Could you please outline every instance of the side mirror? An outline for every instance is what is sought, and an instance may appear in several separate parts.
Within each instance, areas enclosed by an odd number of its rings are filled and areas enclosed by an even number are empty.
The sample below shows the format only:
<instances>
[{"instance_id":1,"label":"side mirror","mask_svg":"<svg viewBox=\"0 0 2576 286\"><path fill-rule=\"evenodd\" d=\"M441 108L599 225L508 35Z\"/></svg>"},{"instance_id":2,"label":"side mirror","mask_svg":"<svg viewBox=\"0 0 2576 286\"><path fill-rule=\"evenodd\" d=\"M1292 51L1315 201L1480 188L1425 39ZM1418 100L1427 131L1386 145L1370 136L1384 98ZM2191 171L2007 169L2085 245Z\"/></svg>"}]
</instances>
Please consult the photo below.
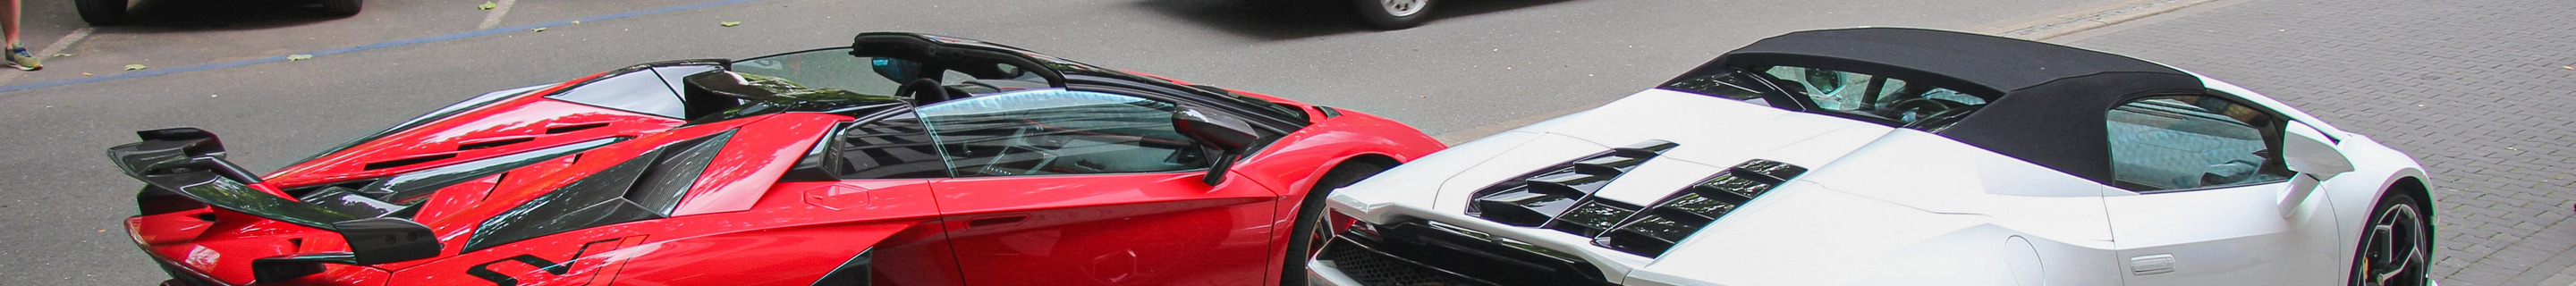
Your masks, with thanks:
<instances>
[{"instance_id":1,"label":"side mirror","mask_svg":"<svg viewBox=\"0 0 2576 286\"><path fill-rule=\"evenodd\" d=\"M921 76L922 66L920 62L895 58L881 57L870 58L871 71L890 81L897 82L906 82L925 78Z\"/></svg>"},{"instance_id":2,"label":"side mirror","mask_svg":"<svg viewBox=\"0 0 2576 286\"><path fill-rule=\"evenodd\" d=\"M2283 144L2283 156L2290 170L2313 177L2321 181L2342 173L2353 171L2354 167L2347 157L2337 150L2325 135L2309 125L2293 122L2287 125L2286 135Z\"/></svg>"},{"instance_id":3,"label":"side mirror","mask_svg":"<svg viewBox=\"0 0 2576 286\"><path fill-rule=\"evenodd\" d=\"M1189 107L1181 107L1172 113L1174 126L1178 132L1195 140L1219 149L1222 153L1218 157L1215 165L1211 167L1204 181L1212 186L1222 182L1226 171L1239 156L1248 152L1250 147L1261 142L1261 137L1248 122L1240 118L1221 113L1205 111Z\"/></svg>"}]
</instances>

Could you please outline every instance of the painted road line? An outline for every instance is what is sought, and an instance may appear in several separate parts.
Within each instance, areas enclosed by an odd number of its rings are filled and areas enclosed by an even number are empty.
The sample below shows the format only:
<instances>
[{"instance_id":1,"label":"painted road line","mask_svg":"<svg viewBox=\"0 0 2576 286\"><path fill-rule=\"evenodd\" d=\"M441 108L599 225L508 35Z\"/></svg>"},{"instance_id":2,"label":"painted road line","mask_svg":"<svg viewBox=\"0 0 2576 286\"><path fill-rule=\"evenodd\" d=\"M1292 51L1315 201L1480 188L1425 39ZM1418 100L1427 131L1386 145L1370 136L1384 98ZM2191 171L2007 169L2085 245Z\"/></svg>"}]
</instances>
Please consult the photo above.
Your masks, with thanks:
<instances>
[{"instance_id":1,"label":"painted road line","mask_svg":"<svg viewBox=\"0 0 2576 286\"><path fill-rule=\"evenodd\" d=\"M77 29L42 49L40 53L35 55L38 57L49 57L66 49L71 45L76 42L84 39L94 31L94 27L84 27Z\"/></svg>"},{"instance_id":2,"label":"painted road line","mask_svg":"<svg viewBox=\"0 0 2576 286\"><path fill-rule=\"evenodd\" d=\"M317 57L377 49L459 39L564 25L576 22L593 22L743 3L761 0L725 0L591 17L571 20L555 21L525 25L479 30L439 36L384 42L348 47L298 53ZM112 75L12 85L0 86L0 93L32 89L118 80L244 66L256 64L288 61L285 56L264 58L163 69L155 69Z\"/></svg>"},{"instance_id":3,"label":"painted road line","mask_svg":"<svg viewBox=\"0 0 2576 286\"><path fill-rule=\"evenodd\" d=\"M2209 11L2241 3L2249 2L2253 0L2215 0L2187 5L2136 17L2093 28L2062 33L2041 40L2049 43L2066 44L2129 29Z\"/></svg>"},{"instance_id":4,"label":"painted road line","mask_svg":"<svg viewBox=\"0 0 2576 286\"><path fill-rule=\"evenodd\" d=\"M1995 34L2001 36L2036 41L2044 41L2060 36L2105 27L2215 1L2216 0L2140 0L2095 9L2091 11L2058 16L2051 21L2036 23Z\"/></svg>"}]
</instances>

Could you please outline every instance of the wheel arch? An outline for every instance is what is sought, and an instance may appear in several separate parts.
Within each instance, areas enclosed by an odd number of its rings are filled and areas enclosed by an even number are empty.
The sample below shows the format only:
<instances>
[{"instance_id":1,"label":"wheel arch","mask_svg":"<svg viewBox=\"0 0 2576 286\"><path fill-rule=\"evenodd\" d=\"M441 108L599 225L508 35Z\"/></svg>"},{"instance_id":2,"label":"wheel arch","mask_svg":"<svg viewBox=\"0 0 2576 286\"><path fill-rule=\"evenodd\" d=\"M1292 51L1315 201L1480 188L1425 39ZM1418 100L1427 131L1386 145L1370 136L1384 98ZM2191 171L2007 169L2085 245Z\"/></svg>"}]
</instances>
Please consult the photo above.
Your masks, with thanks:
<instances>
[{"instance_id":1,"label":"wheel arch","mask_svg":"<svg viewBox=\"0 0 2576 286\"><path fill-rule=\"evenodd\" d=\"M1342 165L1354 162L1369 163L1380 165L1382 167L1391 168L1403 163L1403 161L1392 156L1380 153L1368 152L1353 155L1345 158L1330 165L1333 168L1337 168ZM1325 170L1330 170L1330 167Z\"/></svg>"},{"instance_id":2,"label":"wheel arch","mask_svg":"<svg viewBox=\"0 0 2576 286\"><path fill-rule=\"evenodd\" d=\"M2403 193L2410 196L2427 223L2424 227L2426 232L2439 237L2437 217L2430 182L2426 181L2427 175L2417 166L2410 165L2397 168L2391 172L2387 172L2383 180L2377 184L2376 188L2366 189L2368 197L2355 203L2340 203L2336 205L2349 205L2355 207L2337 211L2342 212L2358 210L2358 219L2348 220L2337 227L2355 230L2366 228L2380 203L2390 195ZM2357 254L2364 247L2362 233L2350 233L2340 243L2342 249L2353 251L2341 257L2343 265L2354 265L2361 262ZM2428 251L2439 251L2438 239L2425 241ZM2367 185L2355 186L2347 185L2350 191L2345 193L2361 193ZM2368 184L2368 182L2355 182L2351 184ZM2347 279L2354 276L2346 275Z\"/></svg>"},{"instance_id":3,"label":"wheel arch","mask_svg":"<svg viewBox=\"0 0 2576 286\"><path fill-rule=\"evenodd\" d=\"M1308 175L1299 181L1286 183L1294 190L1309 190L1322 183L1321 180L1332 170L1353 162L1374 163L1386 168L1392 168L1406 161L1410 158L1402 158L1382 152L1370 151L1356 151L1350 155L1344 156L1319 165Z\"/></svg>"}]
</instances>

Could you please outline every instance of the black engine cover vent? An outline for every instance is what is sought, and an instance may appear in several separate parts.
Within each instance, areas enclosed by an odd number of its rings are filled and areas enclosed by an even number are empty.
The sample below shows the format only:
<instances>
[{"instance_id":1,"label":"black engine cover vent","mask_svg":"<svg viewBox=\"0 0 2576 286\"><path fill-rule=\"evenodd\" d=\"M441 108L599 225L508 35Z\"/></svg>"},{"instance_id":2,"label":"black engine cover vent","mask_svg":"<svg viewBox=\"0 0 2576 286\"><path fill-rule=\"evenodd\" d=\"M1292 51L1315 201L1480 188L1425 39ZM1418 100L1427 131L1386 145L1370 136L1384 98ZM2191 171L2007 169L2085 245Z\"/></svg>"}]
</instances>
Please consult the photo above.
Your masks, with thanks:
<instances>
[{"instance_id":1,"label":"black engine cover vent","mask_svg":"<svg viewBox=\"0 0 2576 286\"><path fill-rule=\"evenodd\" d=\"M1714 175L1661 200L1653 206L1633 213L1617 223L1617 227L1593 237L1596 245L1643 256L1656 257L1670 249L1679 241L1691 235L1712 222L1773 188L1805 172L1806 168L1775 161L1754 159Z\"/></svg>"},{"instance_id":2,"label":"black engine cover vent","mask_svg":"<svg viewBox=\"0 0 2576 286\"><path fill-rule=\"evenodd\" d=\"M1474 195L1467 214L1507 225L1533 227L1545 224L1585 201L1591 194L1618 177L1679 144L1660 140L1650 140L1626 146L1614 148L1527 173L1479 190Z\"/></svg>"}]
</instances>

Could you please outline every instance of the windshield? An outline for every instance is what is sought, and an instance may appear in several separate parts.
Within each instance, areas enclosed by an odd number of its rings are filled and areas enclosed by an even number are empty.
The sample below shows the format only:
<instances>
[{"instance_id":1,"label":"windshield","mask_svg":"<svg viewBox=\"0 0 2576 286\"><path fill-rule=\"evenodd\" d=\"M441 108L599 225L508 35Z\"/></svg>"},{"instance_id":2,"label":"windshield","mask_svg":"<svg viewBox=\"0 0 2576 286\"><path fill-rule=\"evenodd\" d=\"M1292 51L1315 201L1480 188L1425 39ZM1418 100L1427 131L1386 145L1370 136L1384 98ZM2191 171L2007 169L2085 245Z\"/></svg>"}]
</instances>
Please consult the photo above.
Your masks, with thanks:
<instances>
[{"instance_id":1,"label":"windshield","mask_svg":"<svg viewBox=\"0 0 2576 286\"><path fill-rule=\"evenodd\" d=\"M892 57L866 57L853 55L850 48L829 48L788 53L735 61L729 69L736 72L777 77L812 88L843 90L867 95L892 96L905 85L917 81L936 82L940 87L969 95L1028 89L1039 89L1051 87L1043 76L1005 64L962 59L943 61L933 61Z\"/></svg>"}]
</instances>

